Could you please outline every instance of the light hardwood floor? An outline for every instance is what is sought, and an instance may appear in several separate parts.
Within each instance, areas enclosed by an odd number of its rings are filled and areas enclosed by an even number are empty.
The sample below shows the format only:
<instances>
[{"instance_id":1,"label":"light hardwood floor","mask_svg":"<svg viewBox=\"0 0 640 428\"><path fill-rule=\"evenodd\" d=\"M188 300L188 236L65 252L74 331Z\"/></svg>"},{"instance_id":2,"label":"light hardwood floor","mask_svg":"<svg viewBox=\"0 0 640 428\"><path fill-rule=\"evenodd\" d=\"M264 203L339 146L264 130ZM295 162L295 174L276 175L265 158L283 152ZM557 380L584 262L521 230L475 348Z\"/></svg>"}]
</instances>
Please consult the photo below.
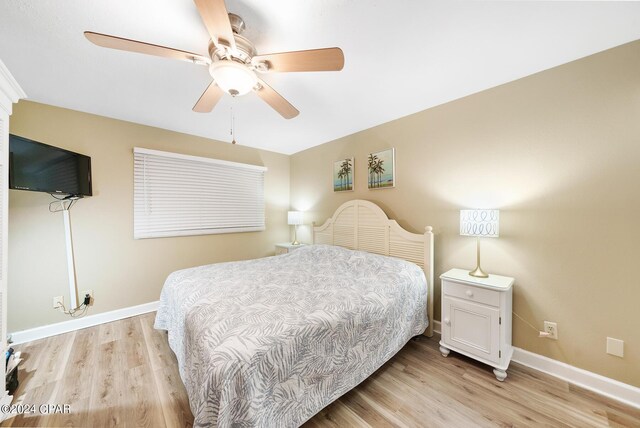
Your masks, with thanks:
<instances>
[{"instance_id":1,"label":"light hardwood floor","mask_svg":"<svg viewBox=\"0 0 640 428\"><path fill-rule=\"evenodd\" d=\"M313 417L304 427L380 427L397 426L420 427L570 426L577 427L640 427L640 411L568 384L557 379L515 364L510 367L508 380L503 383L497 381L488 367L454 353L444 359L438 351L437 340L422 337L411 341L391 360L364 382ZM21 367L17 402L33 404L70 404L71 414L39 415L20 415L6 421L1 426L55 426L96 427L117 426L176 427L191 426L192 419L185 390L180 380L174 355L168 346L165 333L153 329L154 312L17 346L26 358Z\"/></svg>"}]
</instances>

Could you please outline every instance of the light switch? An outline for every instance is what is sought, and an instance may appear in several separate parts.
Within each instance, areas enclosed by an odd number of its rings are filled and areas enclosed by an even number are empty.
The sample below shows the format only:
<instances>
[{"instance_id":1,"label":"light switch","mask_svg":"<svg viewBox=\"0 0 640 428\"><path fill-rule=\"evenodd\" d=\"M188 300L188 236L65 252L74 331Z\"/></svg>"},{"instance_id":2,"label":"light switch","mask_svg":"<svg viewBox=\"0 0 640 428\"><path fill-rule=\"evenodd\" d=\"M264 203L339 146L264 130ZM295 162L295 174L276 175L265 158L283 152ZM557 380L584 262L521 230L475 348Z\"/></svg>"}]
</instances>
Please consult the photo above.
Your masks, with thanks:
<instances>
[{"instance_id":1,"label":"light switch","mask_svg":"<svg viewBox=\"0 0 640 428\"><path fill-rule=\"evenodd\" d=\"M606 352L609 354L620 357L624 357L624 342L625 341L608 337L607 338L607 348Z\"/></svg>"}]
</instances>

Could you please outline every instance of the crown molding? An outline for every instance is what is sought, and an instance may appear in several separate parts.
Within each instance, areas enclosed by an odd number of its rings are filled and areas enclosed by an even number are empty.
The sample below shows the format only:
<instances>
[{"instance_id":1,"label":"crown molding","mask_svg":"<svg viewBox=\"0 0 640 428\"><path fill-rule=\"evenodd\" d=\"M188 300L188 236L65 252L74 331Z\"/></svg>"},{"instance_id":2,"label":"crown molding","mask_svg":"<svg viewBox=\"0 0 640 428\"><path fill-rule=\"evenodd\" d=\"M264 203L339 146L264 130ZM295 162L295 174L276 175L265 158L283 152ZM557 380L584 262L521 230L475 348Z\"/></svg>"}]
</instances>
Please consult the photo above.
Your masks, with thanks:
<instances>
[{"instance_id":1,"label":"crown molding","mask_svg":"<svg viewBox=\"0 0 640 428\"><path fill-rule=\"evenodd\" d=\"M27 98L26 94L5 65L0 58L0 107L10 116L12 112L12 106L20 99Z\"/></svg>"}]
</instances>

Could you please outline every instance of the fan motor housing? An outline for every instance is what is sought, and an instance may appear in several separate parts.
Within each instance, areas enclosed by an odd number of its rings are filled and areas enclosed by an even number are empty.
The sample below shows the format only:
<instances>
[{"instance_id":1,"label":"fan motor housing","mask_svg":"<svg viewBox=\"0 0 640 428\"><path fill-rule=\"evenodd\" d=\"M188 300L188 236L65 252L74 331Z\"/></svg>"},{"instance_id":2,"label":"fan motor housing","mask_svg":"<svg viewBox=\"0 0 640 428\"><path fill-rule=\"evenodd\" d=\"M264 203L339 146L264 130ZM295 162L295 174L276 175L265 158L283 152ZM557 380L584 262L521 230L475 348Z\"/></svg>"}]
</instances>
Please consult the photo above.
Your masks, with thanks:
<instances>
[{"instance_id":1,"label":"fan motor housing","mask_svg":"<svg viewBox=\"0 0 640 428\"><path fill-rule=\"evenodd\" d=\"M241 34L245 28L245 24L241 17L235 14L229 13L229 17L233 32L236 47L235 51L225 40L220 40L219 45L221 46L216 46L211 40L209 43L209 54L213 62L223 59L226 59L244 63L246 64L250 63L252 57L257 54L256 50L252 42Z\"/></svg>"},{"instance_id":2,"label":"fan motor housing","mask_svg":"<svg viewBox=\"0 0 640 428\"><path fill-rule=\"evenodd\" d=\"M228 13L228 15L231 27L232 27L232 31L236 34L240 34L246 29L245 24L242 18L238 15L232 13Z\"/></svg>"}]
</instances>

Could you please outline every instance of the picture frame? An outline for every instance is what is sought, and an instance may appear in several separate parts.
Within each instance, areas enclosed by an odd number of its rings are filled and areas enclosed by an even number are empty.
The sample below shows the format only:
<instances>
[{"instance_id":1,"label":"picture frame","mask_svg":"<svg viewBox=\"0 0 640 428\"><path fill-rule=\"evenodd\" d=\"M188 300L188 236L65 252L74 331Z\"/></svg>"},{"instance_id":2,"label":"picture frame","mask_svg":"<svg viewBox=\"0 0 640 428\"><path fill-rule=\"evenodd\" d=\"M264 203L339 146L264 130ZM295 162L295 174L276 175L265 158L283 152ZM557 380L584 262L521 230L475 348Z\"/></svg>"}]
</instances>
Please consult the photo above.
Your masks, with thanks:
<instances>
[{"instance_id":1,"label":"picture frame","mask_svg":"<svg viewBox=\"0 0 640 428\"><path fill-rule=\"evenodd\" d=\"M396 183L395 168L395 148L392 148L370 153L367 158L368 182L368 189L371 190L394 188Z\"/></svg>"},{"instance_id":2,"label":"picture frame","mask_svg":"<svg viewBox=\"0 0 640 428\"><path fill-rule=\"evenodd\" d=\"M334 162L333 166L332 183L334 192L354 191L354 157L350 157Z\"/></svg>"}]
</instances>

